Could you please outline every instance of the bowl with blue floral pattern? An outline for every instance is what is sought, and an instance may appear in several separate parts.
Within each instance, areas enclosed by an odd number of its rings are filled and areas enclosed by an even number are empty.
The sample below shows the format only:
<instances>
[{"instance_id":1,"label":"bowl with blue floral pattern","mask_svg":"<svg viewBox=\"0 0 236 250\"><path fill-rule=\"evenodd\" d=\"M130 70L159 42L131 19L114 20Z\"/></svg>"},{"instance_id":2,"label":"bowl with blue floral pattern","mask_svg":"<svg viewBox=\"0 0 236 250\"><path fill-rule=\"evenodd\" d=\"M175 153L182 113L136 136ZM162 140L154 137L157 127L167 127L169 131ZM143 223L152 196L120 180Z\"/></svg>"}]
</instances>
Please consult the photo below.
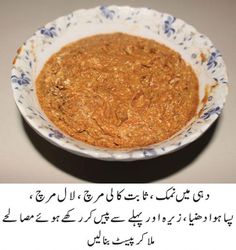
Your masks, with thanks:
<instances>
[{"instance_id":1,"label":"bowl with blue floral pattern","mask_svg":"<svg viewBox=\"0 0 236 250\"><path fill-rule=\"evenodd\" d=\"M18 50L14 60L11 75L11 83L16 104L27 123L44 138L53 144L67 151L81 156L111 161L130 161L153 158L178 150L194 141L202 135L213 123L221 113L228 93L228 81L225 64L220 53L214 46L208 37L198 32L194 27L179 19L169 14L159 12L155 10L146 8L135 8L127 6L100 6L90 9L79 9L65 16L60 17L37 30ZM189 122L184 128L171 138L160 143L140 148L118 150L96 147L77 140L65 134L61 131L46 117L39 104L36 93L35 81L43 66L50 56L51 56L67 44L92 35L108 33L113 33L116 32L122 32L133 35L155 40L178 52L187 63L191 65L198 78L199 84L199 116ZM208 93L206 97L206 89L208 89Z\"/></svg>"}]
</instances>

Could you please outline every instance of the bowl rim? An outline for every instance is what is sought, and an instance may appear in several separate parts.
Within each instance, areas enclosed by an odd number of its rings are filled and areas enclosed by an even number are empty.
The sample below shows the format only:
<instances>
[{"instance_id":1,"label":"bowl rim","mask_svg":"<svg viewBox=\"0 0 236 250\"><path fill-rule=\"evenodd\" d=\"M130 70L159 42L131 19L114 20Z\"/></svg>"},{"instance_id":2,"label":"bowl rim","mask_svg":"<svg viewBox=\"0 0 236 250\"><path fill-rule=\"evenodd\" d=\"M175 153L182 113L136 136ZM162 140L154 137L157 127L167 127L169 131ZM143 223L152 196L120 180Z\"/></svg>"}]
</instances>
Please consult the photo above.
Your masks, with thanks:
<instances>
[{"instance_id":1,"label":"bowl rim","mask_svg":"<svg viewBox=\"0 0 236 250\"><path fill-rule=\"evenodd\" d=\"M145 147L122 149L115 149L96 147L92 146L88 144L84 143L83 147L75 147L65 143L58 139L53 137L49 137L45 130L39 128L38 124L35 120L31 120L27 115L26 108L18 102L18 96L16 93L13 77L19 72L15 66L21 60L20 56L24 53L24 49L31 39L36 38L41 30L38 29L31 37L27 39L25 43L18 49L17 54L14 60L14 64L11 71L11 84L13 92L14 99L17 106L21 114L25 120L38 134L51 143L65 150L81 156L98 159L112 161L131 161L138 160L155 158L159 156L173 152L180 149L185 146L194 141L207 131L207 129L213 124L220 114L225 104L226 98L228 94L228 84L225 84L226 87L222 96L222 106L220 112L215 115L211 116L209 121L201 127L201 131L197 131L194 133L189 135L187 139L183 139L182 143L179 145L172 145L166 146L164 151L160 146L162 143L167 141L163 141L157 144L149 145ZM96 11L102 8L112 9L116 9L143 10L149 10L154 12L160 15L164 15L173 17L171 14L160 12L156 10L143 7L117 6L119 5L111 5L107 6L97 6L92 8L84 9L79 9L72 12L66 15L59 17L52 21L47 23L44 27L47 27L54 23L57 23L59 20L64 19L71 15L73 13L78 13L81 11ZM223 66L222 70L224 74L226 83L228 83L228 78L225 63L221 56L221 62ZM197 33L197 34L202 35L196 28L179 18L175 19L182 22ZM207 36L203 35L205 40L213 47L215 47L211 41ZM31 83L35 84L35 80ZM180 134L182 130L177 133ZM186 127L182 128L186 130ZM63 132L62 134L63 138L64 136ZM170 141L172 137L168 139ZM173 137L177 136L175 134Z\"/></svg>"}]
</instances>

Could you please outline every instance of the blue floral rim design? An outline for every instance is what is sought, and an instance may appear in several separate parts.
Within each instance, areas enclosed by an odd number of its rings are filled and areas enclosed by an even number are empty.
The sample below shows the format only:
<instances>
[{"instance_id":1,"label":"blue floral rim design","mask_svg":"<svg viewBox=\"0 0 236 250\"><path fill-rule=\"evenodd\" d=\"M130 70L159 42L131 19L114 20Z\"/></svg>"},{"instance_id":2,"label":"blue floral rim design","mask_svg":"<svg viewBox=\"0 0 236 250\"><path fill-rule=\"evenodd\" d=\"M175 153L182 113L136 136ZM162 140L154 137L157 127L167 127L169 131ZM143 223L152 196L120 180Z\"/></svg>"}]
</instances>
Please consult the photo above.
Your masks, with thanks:
<instances>
[{"instance_id":1,"label":"blue floral rim design","mask_svg":"<svg viewBox=\"0 0 236 250\"><path fill-rule=\"evenodd\" d=\"M37 30L32 37L27 40L19 50L14 60L11 77L11 81L14 97L17 105L22 115L32 127L41 135L50 142L66 150L79 155L105 160L120 161L129 161L154 158L177 150L197 139L203 133L208 129L211 124L215 121L222 111L228 91L228 79L225 64L220 53L206 36L198 32L195 28L181 20L169 14L163 13L147 8L134 8L127 6L99 6L92 9L81 9L59 18ZM113 150L102 148L97 148L75 140L65 135L54 126L47 118L42 111L37 101L34 84L44 53L52 54L55 50L53 45L59 43L70 34L72 40L81 37L103 32L113 32L119 31L138 35L158 40L175 49L188 59L193 67L199 72L200 89L206 88L209 84L213 86L200 115L181 131L170 139L161 143L142 148L123 150Z\"/></svg>"}]
</instances>

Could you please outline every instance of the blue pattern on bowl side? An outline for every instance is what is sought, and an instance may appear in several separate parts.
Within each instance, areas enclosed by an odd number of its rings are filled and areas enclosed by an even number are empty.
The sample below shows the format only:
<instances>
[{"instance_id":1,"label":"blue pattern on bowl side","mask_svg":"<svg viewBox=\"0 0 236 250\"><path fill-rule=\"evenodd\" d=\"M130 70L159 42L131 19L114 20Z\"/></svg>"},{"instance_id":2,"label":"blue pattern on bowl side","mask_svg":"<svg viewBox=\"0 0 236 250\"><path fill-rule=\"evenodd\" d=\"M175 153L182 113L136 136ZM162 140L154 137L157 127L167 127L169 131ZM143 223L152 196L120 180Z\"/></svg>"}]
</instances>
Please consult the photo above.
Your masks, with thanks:
<instances>
[{"instance_id":1,"label":"blue pattern on bowl side","mask_svg":"<svg viewBox=\"0 0 236 250\"><path fill-rule=\"evenodd\" d=\"M84 9L75 11L66 16L61 17L37 30L31 38L26 41L18 52L15 58L11 76L12 87L16 103L21 113L28 123L41 135L50 142L66 150L79 155L106 160L132 161L142 159L147 159L155 157L175 151L190 143L195 140L208 129L211 124L215 121L222 111L228 91L228 81L225 64L220 53L206 36L198 32L195 28L181 20L169 14L161 13L152 9L112 6L99 6L95 8L86 10ZM63 45L53 48L65 38L64 45L68 35L74 34L73 39L68 42L90 35L103 32L117 32L122 32L131 33L160 41L180 52L183 56L187 58L195 70L199 72L199 77L204 76L200 81L202 88L210 84L214 85L203 108L202 113L192 121L181 131L168 140L161 143L142 148L133 149L115 150L94 147L73 139L59 131L46 117L38 104L34 86L37 75L40 69L39 64L43 64L41 56L48 53L48 57ZM207 61L202 60L201 56L203 52Z\"/></svg>"}]
</instances>

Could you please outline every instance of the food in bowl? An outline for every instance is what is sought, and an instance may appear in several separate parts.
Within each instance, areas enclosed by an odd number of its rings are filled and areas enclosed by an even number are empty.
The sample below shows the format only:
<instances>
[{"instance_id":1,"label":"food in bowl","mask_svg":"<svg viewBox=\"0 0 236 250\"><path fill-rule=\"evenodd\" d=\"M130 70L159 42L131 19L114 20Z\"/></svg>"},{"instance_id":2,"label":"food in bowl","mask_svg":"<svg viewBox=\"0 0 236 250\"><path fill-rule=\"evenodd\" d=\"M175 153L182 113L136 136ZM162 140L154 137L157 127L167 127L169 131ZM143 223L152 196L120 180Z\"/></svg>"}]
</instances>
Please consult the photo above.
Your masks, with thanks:
<instances>
[{"instance_id":1,"label":"food in bowl","mask_svg":"<svg viewBox=\"0 0 236 250\"><path fill-rule=\"evenodd\" d=\"M211 42L208 37L200 33L192 26L172 15L145 8L135 8L127 6L99 6L91 9L80 9L49 23L39 29L20 47L14 60L11 75L11 82L15 101L23 117L34 130L44 138L53 144L77 155L111 161L130 161L154 158L180 149L197 139L209 128L222 112L228 91L228 78L224 61L220 53ZM44 66L52 56L66 46L90 37L103 34L113 34L121 33L156 41L179 54L186 64L191 66L198 80L198 106L194 118L190 121L179 131L167 139L150 145L151 140L138 144L143 146L134 147L129 144L124 148L112 145L108 146L96 146L92 143L87 143L81 139L77 139L56 125L39 103L39 99L37 93L36 82ZM123 108L127 107L123 103L120 107L119 121L126 120L126 115L123 116ZM141 138L149 138L150 130L143 130L143 134L139 133ZM139 99L142 104L145 99L140 92L135 100L139 106ZM104 125L110 125L109 120L105 120ZM114 117L114 124L119 124L118 120ZM144 116L148 117L148 112L143 111ZM129 48L125 53L128 57ZM130 79L134 76L130 74Z\"/></svg>"},{"instance_id":2,"label":"food in bowl","mask_svg":"<svg viewBox=\"0 0 236 250\"><path fill-rule=\"evenodd\" d=\"M191 66L186 63L179 53L156 41L123 33L112 33L108 34L101 34L84 38L65 46L58 52L52 55L45 64L36 81L37 95L42 108L50 120L63 132L74 138L95 146L116 149L142 147L161 142L169 138L182 129L196 114L199 101L198 88L198 79Z\"/></svg>"}]
</instances>

